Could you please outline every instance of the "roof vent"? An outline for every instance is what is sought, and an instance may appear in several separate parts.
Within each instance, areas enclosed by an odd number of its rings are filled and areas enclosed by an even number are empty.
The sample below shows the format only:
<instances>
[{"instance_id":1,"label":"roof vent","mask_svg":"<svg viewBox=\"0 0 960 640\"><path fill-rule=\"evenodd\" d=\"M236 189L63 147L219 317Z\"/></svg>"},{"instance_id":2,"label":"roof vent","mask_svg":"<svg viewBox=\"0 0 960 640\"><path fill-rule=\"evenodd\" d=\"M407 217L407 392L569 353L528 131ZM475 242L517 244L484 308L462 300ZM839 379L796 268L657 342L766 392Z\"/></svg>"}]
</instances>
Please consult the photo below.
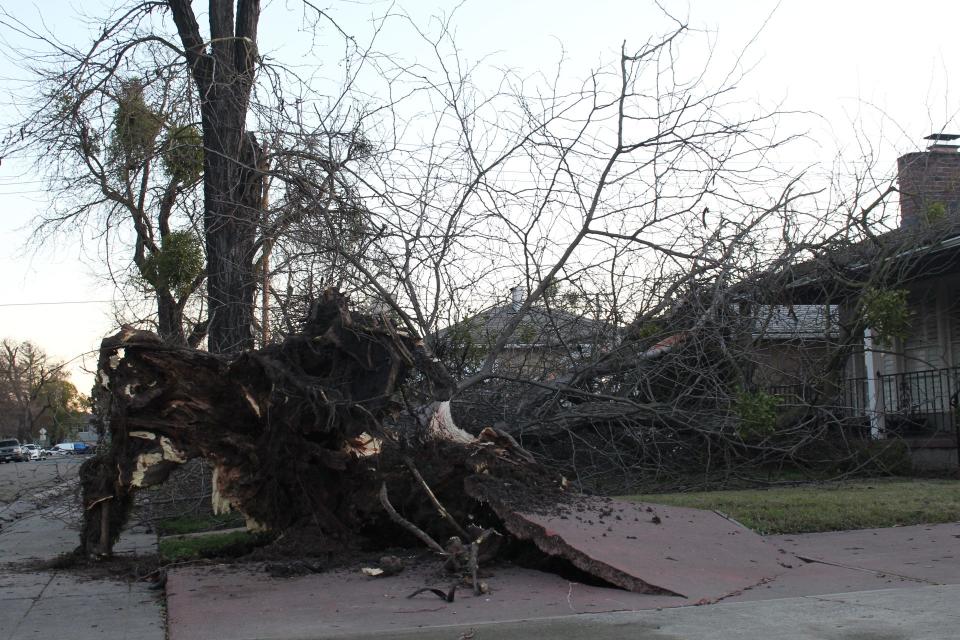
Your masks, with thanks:
<instances>
[{"instance_id":1,"label":"roof vent","mask_svg":"<svg viewBox=\"0 0 960 640\"><path fill-rule=\"evenodd\" d=\"M958 134L938 133L934 133L923 138L931 142L927 150L931 152L940 153L952 153L957 152L960 145L952 143L960 137Z\"/></svg>"}]
</instances>

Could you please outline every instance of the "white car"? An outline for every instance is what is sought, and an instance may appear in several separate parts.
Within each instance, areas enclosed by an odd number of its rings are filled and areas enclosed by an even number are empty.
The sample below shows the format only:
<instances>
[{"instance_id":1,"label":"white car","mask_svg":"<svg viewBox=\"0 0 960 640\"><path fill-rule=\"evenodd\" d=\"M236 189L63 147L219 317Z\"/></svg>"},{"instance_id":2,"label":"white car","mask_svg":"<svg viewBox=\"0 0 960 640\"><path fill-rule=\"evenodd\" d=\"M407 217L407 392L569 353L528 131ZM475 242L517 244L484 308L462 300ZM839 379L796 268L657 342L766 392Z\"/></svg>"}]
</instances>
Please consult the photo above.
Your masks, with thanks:
<instances>
[{"instance_id":1,"label":"white car","mask_svg":"<svg viewBox=\"0 0 960 640\"><path fill-rule=\"evenodd\" d=\"M27 460L42 460L45 456L42 449L37 444L26 444L21 446L21 450L24 458Z\"/></svg>"}]
</instances>

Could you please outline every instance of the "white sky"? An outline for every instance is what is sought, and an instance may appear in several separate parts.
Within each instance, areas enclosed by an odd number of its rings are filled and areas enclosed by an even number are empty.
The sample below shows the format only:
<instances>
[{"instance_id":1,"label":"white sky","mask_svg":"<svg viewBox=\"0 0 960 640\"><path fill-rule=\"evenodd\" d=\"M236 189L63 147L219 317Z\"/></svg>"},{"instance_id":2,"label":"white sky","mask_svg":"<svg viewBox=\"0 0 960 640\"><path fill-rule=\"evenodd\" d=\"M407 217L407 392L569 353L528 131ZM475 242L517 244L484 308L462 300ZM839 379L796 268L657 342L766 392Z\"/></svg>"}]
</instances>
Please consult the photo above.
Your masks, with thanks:
<instances>
[{"instance_id":1,"label":"white sky","mask_svg":"<svg viewBox=\"0 0 960 640\"><path fill-rule=\"evenodd\" d=\"M713 31L715 60L730 62L751 42L742 64L750 69L740 95L751 104L810 112L784 121L785 130L810 133L811 142L797 145L782 161L800 166L832 164L838 154L857 155L856 128L879 151L882 169L891 170L897 154L916 149L926 133L956 124L957 90L949 84L960 60L960 41L954 31L960 20L960 2L916 0L910 3L869 0L699 0L662 2L670 11L697 27ZM85 250L75 241L33 252L25 246L31 220L48 206L42 183L24 165L5 159L0 170L0 338L30 339L56 358L73 361L70 368L76 385L86 393L93 379L81 366L93 367L96 361L79 357L95 351L101 338L115 330L110 301L114 293L97 269L94 243ZM471 61L492 53L491 63L530 71L553 69L562 45L569 61L564 74L575 82L601 61L610 61L623 40L638 45L669 27L653 2L641 0L467 0L456 13L457 43ZM43 23L63 40L80 44L89 31L75 18L77 6L95 16L99 1L37 0L1 0L4 8L29 24ZM271 0L261 21L261 50L309 63L309 43L295 35L296 14L286 12L297 0ZM366 16L382 12L388 4L327 1L345 28L361 34ZM400 2L416 20L452 10L456 3L432 0ZM0 73L0 125L9 123L11 80L19 74L6 62ZM409 55L409 30L388 28L378 48ZM321 54L330 59L340 53L332 47ZM696 61L703 49L683 53ZM63 304L88 300L106 302Z\"/></svg>"}]
</instances>

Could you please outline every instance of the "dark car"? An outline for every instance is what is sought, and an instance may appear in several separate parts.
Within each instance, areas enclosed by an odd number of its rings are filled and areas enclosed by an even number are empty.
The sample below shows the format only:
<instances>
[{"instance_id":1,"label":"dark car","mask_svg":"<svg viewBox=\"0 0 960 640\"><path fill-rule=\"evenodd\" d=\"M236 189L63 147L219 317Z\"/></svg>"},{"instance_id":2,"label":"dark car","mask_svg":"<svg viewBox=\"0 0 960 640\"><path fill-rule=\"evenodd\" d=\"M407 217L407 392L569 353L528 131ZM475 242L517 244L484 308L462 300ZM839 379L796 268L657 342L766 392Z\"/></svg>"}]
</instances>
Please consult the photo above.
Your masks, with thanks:
<instances>
[{"instance_id":1,"label":"dark car","mask_svg":"<svg viewBox=\"0 0 960 640\"><path fill-rule=\"evenodd\" d=\"M92 454L96 451L96 446L92 444L84 442L75 442L74 445L74 454Z\"/></svg>"},{"instance_id":2,"label":"dark car","mask_svg":"<svg viewBox=\"0 0 960 640\"><path fill-rule=\"evenodd\" d=\"M19 441L15 439L6 439L4 440L0 440L0 462L17 462L25 459Z\"/></svg>"}]
</instances>

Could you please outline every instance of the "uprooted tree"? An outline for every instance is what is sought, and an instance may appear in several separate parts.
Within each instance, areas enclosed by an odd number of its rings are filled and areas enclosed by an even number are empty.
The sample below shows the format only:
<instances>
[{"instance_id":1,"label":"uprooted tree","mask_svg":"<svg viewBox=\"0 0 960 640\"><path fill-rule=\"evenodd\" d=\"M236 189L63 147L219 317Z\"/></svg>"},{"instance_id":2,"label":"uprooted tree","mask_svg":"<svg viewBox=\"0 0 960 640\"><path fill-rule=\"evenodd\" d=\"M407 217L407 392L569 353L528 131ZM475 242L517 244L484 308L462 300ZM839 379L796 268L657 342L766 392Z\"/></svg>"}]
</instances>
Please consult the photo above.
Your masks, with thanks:
<instances>
[{"instance_id":1,"label":"uprooted tree","mask_svg":"<svg viewBox=\"0 0 960 640\"><path fill-rule=\"evenodd\" d=\"M256 50L259 3L230 1L211 0L209 40L201 34L188 2L168 1L177 37L153 32L153 3L122 13L74 75L89 89L119 73L123 56L148 42L176 53L170 68L184 76L199 101L204 150L204 231L212 354L166 344L147 333L128 328L102 344L96 402L111 436L110 447L84 468L85 551L108 553L132 507L135 490L160 483L185 460L204 457L215 467L215 505L241 510L253 528L312 527L333 544L379 544L398 533L432 546L454 534L476 538L501 522L493 505L527 486L521 500L559 500L562 469L586 488L599 476L618 476L623 483L748 459L777 463L791 458L812 437L803 418L781 429L771 401L755 389L754 367L776 295L788 266L854 241L865 196L882 184L858 182L844 200L823 200L805 176L783 175L766 163L782 144L775 113L745 114L732 93L740 68L723 70L721 87L706 86L704 69L678 75L679 44L688 33L684 23L633 51L623 45L615 62L571 86L509 75L490 93L477 87L443 20L435 33L413 28L434 59L414 65L356 48L343 87L321 113L307 84L288 85L280 67L265 67ZM250 351L254 286L277 303L259 319L283 339ZM383 104L351 103L349 93L372 67L392 97ZM520 293L495 314L477 315L510 287ZM337 295L319 293L331 283L349 291L359 313ZM278 195L275 210L265 211L264 179ZM322 297L301 327L306 302ZM249 129L270 133L268 150ZM555 466L541 468L526 449Z\"/></svg>"},{"instance_id":2,"label":"uprooted tree","mask_svg":"<svg viewBox=\"0 0 960 640\"><path fill-rule=\"evenodd\" d=\"M488 428L476 438L436 421L419 424L404 423L411 417L397 400L399 391L414 378L437 399L446 399L455 387L445 370L425 352L423 342L380 318L350 313L345 297L330 290L314 307L301 332L260 351L248 351L233 359L162 343L155 334L129 329L105 340L101 351L96 404L112 435L110 450L85 465L81 474L85 507L82 546L90 554L109 554L132 508L134 491L162 482L179 464L200 456L214 465L214 504L217 509L237 509L246 517L249 528L281 531L308 527L327 551L391 546L412 536L455 561L455 553L437 543L459 535L465 550L489 538L502 525L494 508L563 500L562 477L539 466L510 436ZM465 556L462 569L477 563L478 548Z\"/></svg>"}]
</instances>

